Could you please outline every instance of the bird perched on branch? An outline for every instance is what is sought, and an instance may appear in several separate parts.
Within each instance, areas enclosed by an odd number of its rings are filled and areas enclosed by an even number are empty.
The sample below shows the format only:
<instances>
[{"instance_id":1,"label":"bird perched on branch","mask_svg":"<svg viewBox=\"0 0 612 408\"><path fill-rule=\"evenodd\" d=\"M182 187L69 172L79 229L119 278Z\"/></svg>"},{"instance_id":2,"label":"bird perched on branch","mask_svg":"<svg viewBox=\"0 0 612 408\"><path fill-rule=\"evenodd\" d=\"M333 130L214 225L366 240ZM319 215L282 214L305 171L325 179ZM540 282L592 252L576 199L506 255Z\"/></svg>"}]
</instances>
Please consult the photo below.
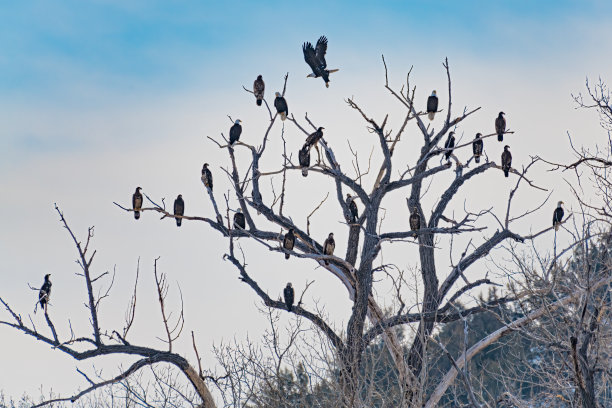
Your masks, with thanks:
<instances>
[{"instance_id":1,"label":"bird perched on branch","mask_svg":"<svg viewBox=\"0 0 612 408\"><path fill-rule=\"evenodd\" d=\"M283 96L281 96L280 92L275 92L276 97L274 101L274 105L278 113L283 121L287 118L288 112L288 106L286 100Z\"/></svg>"},{"instance_id":2,"label":"bird perched on branch","mask_svg":"<svg viewBox=\"0 0 612 408\"><path fill-rule=\"evenodd\" d=\"M245 215L242 213L242 209L238 208L235 214L233 219L234 221L234 228L237 229L245 229L246 225Z\"/></svg>"},{"instance_id":3,"label":"bird perched on branch","mask_svg":"<svg viewBox=\"0 0 612 408\"><path fill-rule=\"evenodd\" d=\"M298 156L299 162L301 169L303 177L307 177L308 173L308 169L310 165L310 149L309 147L306 143L299 151Z\"/></svg>"},{"instance_id":4,"label":"bird perched on branch","mask_svg":"<svg viewBox=\"0 0 612 408\"><path fill-rule=\"evenodd\" d=\"M475 163L480 163L480 158L482 154L483 150L483 140L481 139L482 135L481 133L477 133L474 140L472 145L473 149L473 152Z\"/></svg>"},{"instance_id":5,"label":"bird perched on branch","mask_svg":"<svg viewBox=\"0 0 612 408\"><path fill-rule=\"evenodd\" d=\"M562 208L563 202L564 201L559 201L557 207L554 211L553 216L553 226L556 232L557 231L558 231L564 216L564 209Z\"/></svg>"},{"instance_id":6,"label":"bird perched on branch","mask_svg":"<svg viewBox=\"0 0 612 408\"><path fill-rule=\"evenodd\" d=\"M241 121L240 119L237 119L234 124L230 129L230 137L229 141L230 145L232 145L238 141L242 132Z\"/></svg>"},{"instance_id":7,"label":"bird perched on branch","mask_svg":"<svg viewBox=\"0 0 612 408\"><path fill-rule=\"evenodd\" d=\"M291 312L294 301L294 290L292 286L291 282L288 282L283 292L284 296L284 300L288 311Z\"/></svg>"},{"instance_id":8,"label":"bird perched on branch","mask_svg":"<svg viewBox=\"0 0 612 408\"><path fill-rule=\"evenodd\" d=\"M46 274L44 278L44 282L42 286L39 291L39 302L42 309L47 313L47 306L50 300L51 288L52 284L50 280L50 274Z\"/></svg>"},{"instance_id":9,"label":"bird perched on branch","mask_svg":"<svg viewBox=\"0 0 612 408\"><path fill-rule=\"evenodd\" d=\"M319 140L323 137L323 131L324 127L319 127L318 129L307 137L304 147L308 147L309 148L317 144Z\"/></svg>"},{"instance_id":10,"label":"bird perched on branch","mask_svg":"<svg viewBox=\"0 0 612 408\"><path fill-rule=\"evenodd\" d=\"M204 163L201 173L201 179L206 188L210 188L211 192L213 189L213 180L211 171L208 168L208 163Z\"/></svg>"},{"instance_id":11,"label":"bird perched on branch","mask_svg":"<svg viewBox=\"0 0 612 408\"><path fill-rule=\"evenodd\" d=\"M181 194L179 194L175 200L174 203L174 215L177 216L183 216L184 214L184 201ZM177 227L180 227L182 222L182 218L175 218L176 220Z\"/></svg>"},{"instance_id":12,"label":"bird perched on branch","mask_svg":"<svg viewBox=\"0 0 612 408\"><path fill-rule=\"evenodd\" d=\"M445 149L451 149L447 151L446 150L445 156L447 160L449 160L451 155L452 155L453 149L455 145L455 140L454 133L452 130L449 134L444 146Z\"/></svg>"},{"instance_id":13,"label":"bird perched on branch","mask_svg":"<svg viewBox=\"0 0 612 408\"><path fill-rule=\"evenodd\" d=\"M431 95L428 97L427 102L427 111L429 120L433 120L438 109L438 97L436 96L436 92L437 91L433 90Z\"/></svg>"},{"instance_id":14,"label":"bird perched on branch","mask_svg":"<svg viewBox=\"0 0 612 408\"><path fill-rule=\"evenodd\" d=\"M323 247L323 251L324 255L333 255L333 253L335 249L335 244L334 235L333 233L329 233L328 237L325 241ZM326 260L324 261L325 265L329 265L329 262Z\"/></svg>"},{"instance_id":15,"label":"bird perched on branch","mask_svg":"<svg viewBox=\"0 0 612 408\"><path fill-rule=\"evenodd\" d=\"M420 216L416 207L414 207L411 212L409 219L409 222L411 230L415 232L418 231L420 228ZM415 233L414 235L415 239L418 235Z\"/></svg>"},{"instance_id":16,"label":"bird perched on branch","mask_svg":"<svg viewBox=\"0 0 612 408\"><path fill-rule=\"evenodd\" d=\"M140 217L140 211L142 207L143 201L143 197L140 191L142 187L137 187L132 197L132 204L134 212L134 217L137 221Z\"/></svg>"},{"instance_id":17,"label":"bird perched on branch","mask_svg":"<svg viewBox=\"0 0 612 408\"><path fill-rule=\"evenodd\" d=\"M505 146L504 147L504 151L501 156L502 168L504 172L505 177L509 177L509 172L511 168L512 156L509 150L509 146L507 145Z\"/></svg>"},{"instance_id":18,"label":"bird perched on branch","mask_svg":"<svg viewBox=\"0 0 612 408\"><path fill-rule=\"evenodd\" d=\"M325 36L321 36L318 40L315 49L310 42L305 42L303 45L303 52L305 61L311 67L312 73L306 76L308 77L316 78L320 77L324 80L326 87L329 87L329 74L338 71L337 69L328 70L325 58L328 41Z\"/></svg>"},{"instance_id":19,"label":"bird perched on branch","mask_svg":"<svg viewBox=\"0 0 612 408\"><path fill-rule=\"evenodd\" d=\"M350 219L350 223L356 223L359 216L357 206L355 202L355 198L350 195L352 194L347 193L346 200L346 205L348 206L350 213L351 218Z\"/></svg>"},{"instance_id":20,"label":"bird perched on branch","mask_svg":"<svg viewBox=\"0 0 612 408\"><path fill-rule=\"evenodd\" d=\"M264 96L265 88L265 84L262 78L262 75L258 75L257 79L254 82L253 87L253 91L254 95L256 98L256 102L257 106L261 106Z\"/></svg>"},{"instance_id":21,"label":"bird perched on branch","mask_svg":"<svg viewBox=\"0 0 612 408\"><path fill-rule=\"evenodd\" d=\"M293 250L295 241L294 229L292 228L291 228L284 237L283 242L283 248L289 250ZM290 254L289 253L285 253L285 259L289 259L290 258Z\"/></svg>"},{"instance_id":22,"label":"bird perched on branch","mask_svg":"<svg viewBox=\"0 0 612 408\"><path fill-rule=\"evenodd\" d=\"M504 116L506 114L503 112L499 112L498 116L495 120L495 129L498 137L498 141L503 141L503 136L506 129L506 120Z\"/></svg>"}]
</instances>

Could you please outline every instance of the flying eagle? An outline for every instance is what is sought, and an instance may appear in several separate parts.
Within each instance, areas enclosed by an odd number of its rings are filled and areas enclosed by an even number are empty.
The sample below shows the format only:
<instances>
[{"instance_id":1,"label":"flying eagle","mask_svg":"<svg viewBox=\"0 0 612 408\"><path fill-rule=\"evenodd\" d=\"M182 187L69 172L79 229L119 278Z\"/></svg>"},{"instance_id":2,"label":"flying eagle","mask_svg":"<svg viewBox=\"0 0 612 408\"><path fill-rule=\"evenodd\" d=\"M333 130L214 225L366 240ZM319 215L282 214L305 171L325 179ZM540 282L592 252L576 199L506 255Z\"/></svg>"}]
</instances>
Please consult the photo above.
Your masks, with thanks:
<instances>
[{"instance_id":1,"label":"flying eagle","mask_svg":"<svg viewBox=\"0 0 612 408\"><path fill-rule=\"evenodd\" d=\"M288 311L291 312L294 301L294 290L291 283L289 282L284 289L283 293L284 295L284 300Z\"/></svg>"},{"instance_id":2,"label":"flying eagle","mask_svg":"<svg viewBox=\"0 0 612 408\"><path fill-rule=\"evenodd\" d=\"M451 155L452 155L453 149L455 145L455 140L454 133L452 130L449 134L444 146L444 149L450 149L445 154L446 159L449 160Z\"/></svg>"},{"instance_id":3,"label":"flying eagle","mask_svg":"<svg viewBox=\"0 0 612 408\"><path fill-rule=\"evenodd\" d=\"M206 188L210 188L211 192L213 189L213 180L211 171L208 168L208 163L204 163L201 173L201 179Z\"/></svg>"},{"instance_id":4,"label":"flying eagle","mask_svg":"<svg viewBox=\"0 0 612 408\"><path fill-rule=\"evenodd\" d=\"M307 177L308 173L308 169L310 165L310 150L308 144L306 144L299 150L298 157L300 166L302 169L302 173L303 177Z\"/></svg>"},{"instance_id":5,"label":"flying eagle","mask_svg":"<svg viewBox=\"0 0 612 408\"><path fill-rule=\"evenodd\" d=\"M256 98L256 102L257 106L261 106L264 96L265 88L265 84L262 78L262 75L258 75L257 79L254 81L253 88L253 92Z\"/></svg>"},{"instance_id":6,"label":"flying eagle","mask_svg":"<svg viewBox=\"0 0 612 408\"><path fill-rule=\"evenodd\" d=\"M325 241L323 247L323 251L324 255L333 255L333 254L335 247L334 233L329 233L328 237ZM326 260L324 261L325 265L329 265L329 262Z\"/></svg>"},{"instance_id":7,"label":"flying eagle","mask_svg":"<svg viewBox=\"0 0 612 408\"><path fill-rule=\"evenodd\" d=\"M436 96L436 92L437 91L433 90L431 95L428 97L427 102L427 111L429 120L433 120L438 109L438 97Z\"/></svg>"},{"instance_id":8,"label":"flying eagle","mask_svg":"<svg viewBox=\"0 0 612 408\"><path fill-rule=\"evenodd\" d=\"M181 194L179 194L175 200L174 203L174 215L177 216L183 216L184 214L184 202ZM182 222L182 218L175 218L176 220L177 227L180 227Z\"/></svg>"},{"instance_id":9,"label":"flying eagle","mask_svg":"<svg viewBox=\"0 0 612 408\"><path fill-rule=\"evenodd\" d=\"M245 229L246 226L245 217L243 213L241 208L238 208L236 213L234 215L234 228L237 229Z\"/></svg>"},{"instance_id":10,"label":"flying eagle","mask_svg":"<svg viewBox=\"0 0 612 408\"><path fill-rule=\"evenodd\" d=\"M242 132L241 121L240 119L237 119L234 124L230 129L230 145L232 145L238 141Z\"/></svg>"},{"instance_id":11,"label":"flying eagle","mask_svg":"<svg viewBox=\"0 0 612 408\"><path fill-rule=\"evenodd\" d=\"M281 96L280 92L275 93L276 97L274 103L274 105L278 113L283 121L285 120L288 114L288 106L286 100L283 96Z\"/></svg>"},{"instance_id":12,"label":"flying eagle","mask_svg":"<svg viewBox=\"0 0 612 408\"><path fill-rule=\"evenodd\" d=\"M132 197L132 202L134 213L134 217L137 221L140 217L140 211L142 207L143 201L143 197L140 191L142 187L137 187Z\"/></svg>"},{"instance_id":13,"label":"flying eagle","mask_svg":"<svg viewBox=\"0 0 612 408\"><path fill-rule=\"evenodd\" d=\"M553 215L553 226L556 232L557 231L558 231L564 216L564 209L562 208L563 202L564 201L559 201L557 207L554 212Z\"/></svg>"},{"instance_id":14,"label":"flying eagle","mask_svg":"<svg viewBox=\"0 0 612 408\"><path fill-rule=\"evenodd\" d=\"M505 146L504 147L504 151L501 156L502 168L504 172L505 177L509 177L509 172L511 167L512 157L512 156L509 150L509 146L507 145Z\"/></svg>"},{"instance_id":15,"label":"flying eagle","mask_svg":"<svg viewBox=\"0 0 612 408\"><path fill-rule=\"evenodd\" d=\"M293 250L295 241L294 229L292 227L284 237L283 242L283 248L287 249L288 250ZM289 253L285 253L285 259L289 259L290 258L290 254Z\"/></svg>"},{"instance_id":16,"label":"flying eagle","mask_svg":"<svg viewBox=\"0 0 612 408\"><path fill-rule=\"evenodd\" d=\"M318 39L315 50L310 42L303 43L303 52L305 61L310 67L313 72L306 77L319 78L317 77L322 77L327 87L329 87L329 74L338 71L338 69L328 70L326 61L325 60L325 56L327 49L328 39L324 36L322 36Z\"/></svg>"},{"instance_id":17,"label":"flying eagle","mask_svg":"<svg viewBox=\"0 0 612 408\"><path fill-rule=\"evenodd\" d=\"M418 212L416 206L411 213L409 218L409 222L411 230L417 232L420 228L420 216ZM417 235L415 232L414 236L416 239Z\"/></svg>"},{"instance_id":18,"label":"flying eagle","mask_svg":"<svg viewBox=\"0 0 612 408\"><path fill-rule=\"evenodd\" d=\"M472 145L473 149L473 152L475 163L480 163L480 158L482 154L483 150L483 140L481 139L482 135L481 133L477 133L474 140Z\"/></svg>"},{"instance_id":19,"label":"flying eagle","mask_svg":"<svg viewBox=\"0 0 612 408\"><path fill-rule=\"evenodd\" d=\"M346 204L349 208L351 217L350 222L352 223L356 223L359 215L358 214L358 210L357 206L355 202L355 198L353 197L348 193L347 192L346 200Z\"/></svg>"},{"instance_id":20,"label":"flying eagle","mask_svg":"<svg viewBox=\"0 0 612 408\"><path fill-rule=\"evenodd\" d=\"M324 127L319 127L318 129L307 137L304 147L308 146L308 148L312 147L313 146L318 143L318 142L323 136L323 131Z\"/></svg>"},{"instance_id":21,"label":"flying eagle","mask_svg":"<svg viewBox=\"0 0 612 408\"><path fill-rule=\"evenodd\" d=\"M47 313L47 306L50 300L51 288L52 284L50 280L50 274L46 274L44 278L44 282L42 286L39 291L39 302L42 309Z\"/></svg>"},{"instance_id":22,"label":"flying eagle","mask_svg":"<svg viewBox=\"0 0 612 408\"><path fill-rule=\"evenodd\" d=\"M498 116L495 120L495 129L498 137L498 141L503 141L503 135L506 129L506 120L504 117L505 113L504 112L500 112Z\"/></svg>"}]
</instances>

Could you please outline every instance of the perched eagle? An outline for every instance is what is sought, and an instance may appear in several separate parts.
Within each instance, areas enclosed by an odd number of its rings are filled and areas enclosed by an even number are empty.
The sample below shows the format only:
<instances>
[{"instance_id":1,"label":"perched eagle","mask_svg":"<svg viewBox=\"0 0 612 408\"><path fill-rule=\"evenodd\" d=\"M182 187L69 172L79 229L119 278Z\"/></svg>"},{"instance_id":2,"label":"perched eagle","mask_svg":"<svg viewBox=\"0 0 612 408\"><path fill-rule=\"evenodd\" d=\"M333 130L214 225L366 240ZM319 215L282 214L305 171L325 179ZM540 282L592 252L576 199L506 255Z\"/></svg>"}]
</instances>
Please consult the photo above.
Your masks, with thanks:
<instances>
[{"instance_id":1,"label":"perched eagle","mask_svg":"<svg viewBox=\"0 0 612 408\"><path fill-rule=\"evenodd\" d=\"M234 124L230 129L230 145L232 145L238 141L242 132L241 121L240 119L237 119Z\"/></svg>"},{"instance_id":2,"label":"perched eagle","mask_svg":"<svg viewBox=\"0 0 612 408\"><path fill-rule=\"evenodd\" d=\"M427 101L427 111L429 120L433 120L438 109L438 97L436 96L436 92L434 89L432 93L428 98Z\"/></svg>"},{"instance_id":3,"label":"perched eagle","mask_svg":"<svg viewBox=\"0 0 612 408\"><path fill-rule=\"evenodd\" d=\"M358 210L357 206L355 202L355 198L353 197L348 193L347 192L346 201L346 205L348 206L350 213L351 217L350 222L352 223L356 223L359 216L358 214Z\"/></svg>"},{"instance_id":4,"label":"perched eagle","mask_svg":"<svg viewBox=\"0 0 612 408\"><path fill-rule=\"evenodd\" d=\"M319 127L318 129L307 137L304 147L308 146L308 148L309 148L315 145L323 136L323 131L321 130L326 129L323 127Z\"/></svg>"},{"instance_id":5,"label":"perched eagle","mask_svg":"<svg viewBox=\"0 0 612 408\"><path fill-rule=\"evenodd\" d=\"M291 312L294 301L294 290L291 283L289 282L284 289L283 293L284 295L284 300L288 311Z\"/></svg>"},{"instance_id":6,"label":"perched eagle","mask_svg":"<svg viewBox=\"0 0 612 408\"><path fill-rule=\"evenodd\" d=\"M451 155L452 155L453 149L455 145L455 140L454 133L452 130L449 134L444 146L444 149L451 149L447 151L446 150L445 156L447 160L449 160Z\"/></svg>"},{"instance_id":7,"label":"perched eagle","mask_svg":"<svg viewBox=\"0 0 612 408\"><path fill-rule=\"evenodd\" d=\"M557 231L558 231L564 216L564 209L562 208L563 202L564 201L559 201L557 207L554 212L553 215L553 226L556 232Z\"/></svg>"},{"instance_id":8,"label":"perched eagle","mask_svg":"<svg viewBox=\"0 0 612 408\"><path fill-rule=\"evenodd\" d=\"M475 163L480 163L480 158L482 154L483 150L483 140L481 139L482 135L481 133L477 133L474 140L472 145L473 149L473 152Z\"/></svg>"},{"instance_id":9,"label":"perched eagle","mask_svg":"<svg viewBox=\"0 0 612 408\"><path fill-rule=\"evenodd\" d=\"M285 98L278 92L275 93L276 97L274 103L274 105L278 113L283 121L285 120L288 114L288 106Z\"/></svg>"},{"instance_id":10,"label":"perched eagle","mask_svg":"<svg viewBox=\"0 0 612 408\"><path fill-rule=\"evenodd\" d=\"M245 217L243 213L241 208L238 208L236 213L235 214L233 219L234 221L234 228L237 229L245 229L246 226Z\"/></svg>"},{"instance_id":11,"label":"perched eagle","mask_svg":"<svg viewBox=\"0 0 612 408\"><path fill-rule=\"evenodd\" d=\"M45 311L43 312L47 313L47 303L48 305L50 299L51 289L52 284L50 280L50 274L46 274L44 278L44 282L42 286L39 291L39 301L41 308Z\"/></svg>"},{"instance_id":12,"label":"perched eagle","mask_svg":"<svg viewBox=\"0 0 612 408\"><path fill-rule=\"evenodd\" d=\"M132 197L132 204L134 212L134 217L137 221L140 217L140 211L142 207L143 201L143 197L140 191L142 187L137 187Z\"/></svg>"},{"instance_id":13,"label":"perched eagle","mask_svg":"<svg viewBox=\"0 0 612 408\"><path fill-rule=\"evenodd\" d=\"M418 212L416 206L411 213L409 219L410 226L411 230L417 232L420 228L420 216ZM416 239L417 235L415 232L414 236Z\"/></svg>"},{"instance_id":14,"label":"perched eagle","mask_svg":"<svg viewBox=\"0 0 612 408\"><path fill-rule=\"evenodd\" d=\"M184 202L181 194L179 194L175 200L174 203L174 215L177 216L183 216L184 214ZM180 218L175 218L176 220L177 227L181 227L182 219Z\"/></svg>"},{"instance_id":15,"label":"perched eagle","mask_svg":"<svg viewBox=\"0 0 612 408\"><path fill-rule=\"evenodd\" d=\"M303 43L303 52L305 61L311 67L312 73L306 76L308 77L317 78L322 77L327 87L329 87L329 74L338 71L338 69L328 70L325 58L328 40L325 36L322 36L318 39L315 50L310 42Z\"/></svg>"},{"instance_id":16,"label":"perched eagle","mask_svg":"<svg viewBox=\"0 0 612 408\"><path fill-rule=\"evenodd\" d=\"M323 247L323 251L324 255L333 255L334 249L335 251L335 241L333 236L334 234L333 233L329 233L328 237L325 241ZM326 260L324 261L325 265L329 265L329 262Z\"/></svg>"},{"instance_id":17,"label":"perched eagle","mask_svg":"<svg viewBox=\"0 0 612 408\"><path fill-rule=\"evenodd\" d=\"M501 158L502 168L504 172L505 177L509 177L509 172L511 167L512 157L512 156L509 150L509 146L507 145L505 146L504 147L504 151L502 154Z\"/></svg>"},{"instance_id":18,"label":"perched eagle","mask_svg":"<svg viewBox=\"0 0 612 408\"><path fill-rule=\"evenodd\" d=\"M495 121L495 129L498 137L498 141L503 141L503 135L506 129L506 121L504 117L505 113L501 111Z\"/></svg>"},{"instance_id":19,"label":"perched eagle","mask_svg":"<svg viewBox=\"0 0 612 408\"><path fill-rule=\"evenodd\" d=\"M201 173L201 179L206 188L210 188L211 192L213 189L213 180L211 171L208 168L208 163L204 163Z\"/></svg>"},{"instance_id":20,"label":"perched eagle","mask_svg":"<svg viewBox=\"0 0 612 408\"><path fill-rule=\"evenodd\" d=\"M262 78L262 75L258 75L257 79L254 81L253 88L253 92L256 98L256 102L257 106L261 106L264 96L265 88L265 84Z\"/></svg>"},{"instance_id":21,"label":"perched eagle","mask_svg":"<svg viewBox=\"0 0 612 408\"><path fill-rule=\"evenodd\" d=\"M283 242L283 248L287 249L288 250L293 250L295 241L294 229L292 227L284 237ZM287 253L285 255L285 259L289 259L291 254Z\"/></svg>"},{"instance_id":22,"label":"perched eagle","mask_svg":"<svg viewBox=\"0 0 612 408\"><path fill-rule=\"evenodd\" d=\"M310 165L310 150L308 144L306 144L299 150L298 157L300 166L302 169L302 175L307 178L308 173L308 169Z\"/></svg>"}]
</instances>

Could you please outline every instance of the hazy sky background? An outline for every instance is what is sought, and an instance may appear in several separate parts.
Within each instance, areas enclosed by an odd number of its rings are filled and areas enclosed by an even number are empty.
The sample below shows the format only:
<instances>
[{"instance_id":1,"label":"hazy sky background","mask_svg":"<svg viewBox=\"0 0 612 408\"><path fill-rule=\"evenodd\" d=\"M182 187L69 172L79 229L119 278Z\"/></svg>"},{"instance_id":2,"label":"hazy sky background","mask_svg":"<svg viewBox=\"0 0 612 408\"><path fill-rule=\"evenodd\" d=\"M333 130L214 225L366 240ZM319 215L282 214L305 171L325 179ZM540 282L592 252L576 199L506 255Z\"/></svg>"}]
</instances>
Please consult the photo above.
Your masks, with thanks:
<instances>
[{"instance_id":1,"label":"hazy sky background","mask_svg":"<svg viewBox=\"0 0 612 408\"><path fill-rule=\"evenodd\" d=\"M54 286L50 312L61 337L69 335L68 317L75 329L88 334L84 286L75 263L76 252L52 207L57 202L77 235L84 239L88 226L95 226L94 246L98 251L92 268L99 273L116 268L115 287L100 313L104 330L120 329L140 256L141 282L133 342L164 347L155 337L163 334L153 290L152 265L156 256L171 285L170 305L177 305L178 282L186 305L186 331L177 349L194 362L188 333L194 329L206 365L213 366L212 343L260 335L266 321L254 306L260 303L253 291L237 279L238 272L222 258L228 242L202 223L186 222L179 230L173 222L146 212L138 222L112 204L113 200L128 205L135 186L170 205L178 193L184 194L187 215L213 216L212 208L199 179L202 162L210 162L215 178L215 194L219 203L230 185L219 167L228 165L228 155L205 138L227 132L231 124L226 115L243 120L243 141L259 145L267 123L267 115L242 88L263 74L269 103L289 71L287 94L289 109L303 125L305 112L322 127L344 170L352 175L347 139L359 150L362 167L378 142L366 130L362 119L343 100L352 96L377 121L390 112L390 128L399 129L404 111L385 89L381 53L386 56L391 84L399 89L412 65L411 86L417 85L417 101L423 104L433 88L439 91L441 107L447 107L446 75L441 63L449 57L453 84L453 117L465 108L483 107L456 131L467 142L477 132L492 133L494 117L503 109L514 135L508 136L516 167L529 162L528 156L538 154L555 161L570 159L566 132L573 134L576 143L591 146L605 140L594 113L576 109L570 94L584 91L585 78L612 80L609 34L612 5L607 1L417 2L402 1L258 2L172 2L60 1L4 2L0 7L0 209L4 215L0 235L0 295L24 316L32 312L37 295L27 285L41 286L44 274L51 273ZM68 393L85 384L69 357L0 325L0 388L12 395L38 395L40 389ZM342 285L311 261L286 260L252 243L243 242L251 274L272 297L278 296L289 279L300 292L308 280L315 280L305 306L311 309L317 300L341 332L352 306ZM344 255L346 231L332 185L321 177L290 175L287 208L299 226L328 191L332 193L310 228L322 243L328 232L336 232L338 254ZM447 212L492 208L504 215L506 197L516 180L491 171L468 185ZM548 226L557 200L573 204L562 176L540 165L531 176L553 193L547 206L515 227L520 234ZM327 90L321 79L305 79L309 71L302 58L301 44L325 35L329 38L328 67L339 68ZM383 205L387 210L382 230L390 231L408 228L404 192L391 195ZM415 160L421 136L412 122L394 159L397 172ZM414 245L394 243L382 253L406 270L416 264ZM272 130L264 171L281 168L280 122ZM535 206L546 194L526 188L517 195L517 211ZM289 150L297 152L305 137L287 122L285 132ZM448 243L442 240L438 269L441 280L449 271ZM450 171L436 179L427 202L435 203L436 190L448 185L454 175ZM488 138L484 149L498 163L502 145ZM388 289L383 282L375 288L383 305L390 305ZM40 332L48 333L41 313L31 316ZM474 240L478 241L496 231L490 218L481 224L490 227ZM238 154L243 173L250 157L243 148ZM550 249L551 234L536 243L541 249ZM485 260L474 270L481 273L495 265ZM115 373L117 359L109 361L107 375ZM263 199L269 201L271 190L267 179ZM91 371L91 361L76 365ZM442 127L440 114L432 126ZM376 149L372 165L379 166ZM0 310L0 321L9 317ZM467 160L466 149L459 156Z\"/></svg>"}]
</instances>

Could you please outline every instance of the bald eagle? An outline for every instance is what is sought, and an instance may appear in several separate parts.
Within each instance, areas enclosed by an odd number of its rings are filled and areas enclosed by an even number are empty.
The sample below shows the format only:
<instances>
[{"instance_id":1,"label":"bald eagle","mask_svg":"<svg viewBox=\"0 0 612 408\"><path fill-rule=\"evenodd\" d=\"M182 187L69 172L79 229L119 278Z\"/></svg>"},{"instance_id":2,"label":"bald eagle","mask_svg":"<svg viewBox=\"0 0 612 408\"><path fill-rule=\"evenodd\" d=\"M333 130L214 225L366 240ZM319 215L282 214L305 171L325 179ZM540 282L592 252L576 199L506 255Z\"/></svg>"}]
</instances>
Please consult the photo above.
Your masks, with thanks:
<instances>
[{"instance_id":1,"label":"bald eagle","mask_svg":"<svg viewBox=\"0 0 612 408\"><path fill-rule=\"evenodd\" d=\"M509 146L507 145L505 146L504 147L504 151L501 156L502 168L504 172L505 177L509 177L509 172L511 168L512 156L509 150Z\"/></svg>"},{"instance_id":2,"label":"bald eagle","mask_svg":"<svg viewBox=\"0 0 612 408\"><path fill-rule=\"evenodd\" d=\"M563 202L564 201L559 201L557 207L554 212L553 215L553 226L556 232L557 231L558 231L564 216L564 209L562 208Z\"/></svg>"},{"instance_id":3,"label":"bald eagle","mask_svg":"<svg viewBox=\"0 0 612 408\"><path fill-rule=\"evenodd\" d=\"M232 145L238 141L242 132L241 121L240 119L237 119L234 124L230 129L230 145Z\"/></svg>"},{"instance_id":4,"label":"bald eagle","mask_svg":"<svg viewBox=\"0 0 612 408\"><path fill-rule=\"evenodd\" d=\"M181 194L179 194L175 200L174 203L174 215L177 216L183 216L184 214L184 201ZM176 220L177 227L180 227L182 222L182 218L175 218Z\"/></svg>"},{"instance_id":5,"label":"bald eagle","mask_svg":"<svg viewBox=\"0 0 612 408\"><path fill-rule=\"evenodd\" d=\"M288 311L291 312L294 301L294 290L291 283L289 282L284 289L283 293L284 295L284 300Z\"/></svg>"},{"instance_id":6,"label":"bald eagle","mask_svg":"<svg viewBox=\"0 0 612 408\"><path fill-rule=\"evenodd\" d=\"M274 103L274 105L278 113L283 121L285 120L288 114L288 106L285 98L278 92L275 93L276 97Z\"/></svg>"},{"instance_id":7,"label":"bald eagle","mask_svg":"<svg viewBox=\"0 0 612 408\"><path fill-rule=\"evenodd\" d=\"M317 78L321 76L328 88L329 86L329 74L338 71L338 69L328 70L326 61L325 60L325 56L327 49L328 39L324 36L322 36L318 39L315 50L310 42L305 42L303 45L303 52L305 61L311 67L312 73L306 76L308 77Z\"/></svg>"},{"instance_id":8,"label":"bald eagle","mask_svg":"<svg viewBox=\"0 0 612 408\"><path fill-rule=\"evenodd\" d=\"M211 192L213 189L213 180L211 171L208 168L208 163L204 163L201 173L201 179L206 188L210 188Z\"/></svg>"},{"instance_id":9,"label":"bald eagle","mask_svg":"<svg viewBox=\"0 0 612 408\"><path fill-rule=\"evenodd\" d=\"M431 95L428 97L427 102L427 111L429 120L433 120L438 109L438 97L436 96L436 92L437 91L433 90Z\"/></svg>"},{"instance_id":10,"label":"bald eagle","mask_svg":"<svg viewBox=\"0 0 612 408\"><path fill-rule=\"evenodd\" d=\"M329 233L328 237L325 241L323 247L323 251L324 255L333 255L333 253L335 249L335 244L334 235L333 233ZM326 260L324 261L325 265L329 265L329 262Z\"/></svg>"},{"instance_id":11,"label":"bald eagle","mask_svg":"<svg viewBox=\"0 0 612 408\"><path fill-rule=\"evenodd\" d=\"M355 198L350 195L352 194L347 193L346 200L346 205L348 206L350 213L351 217L350 219L350 223L356 223L359 215L358 214L358 210L357 206L355 202Z\"/></svg>"},{"instance_id":12,"label":"bald eagle","mask_svg":"<svg viewBox=\"0 0 612 408\"><path fill-rule=\"evenodd\" d=\"M241 208L238 208L236 213L234 215L234 219L233 217L234 223L234 228L237 229L245 229L246 226L245 217L243 213Z\"/></svg>"},{"instance_id":13,"label":"bald eagle","mask_svg":"<svg viewBox=\"0 0 612 408\"><path fill-rule=\"evenodd\" d=\"M283 242L283 248L287 249L288 250L293 250L295 241L294 229L292 227L284 237ZM285 259L289 259L290 258L290 254L289 253L285 253Z\"/></svg>"},{"instance_id":14,"label":"bald eagle","mask_svg":"<svg viewBox=\"0 0 612 408\"><path fill-rule=\"evenodd\" d=\"M47 313L47 305L50 299L51 289L52 284L50 280L50 274L46 274L44 278L44 282L42 286L39 291L39 301L41 308L45 311L43 312Z\"/></svg>"},{"instance_id":15,"label":"bald eagle","mask_svg":"<svg viewBox=\"0 0 612 408\"><path fill-rule=\"evenodd\" d=\"M473 152L475 163L480 163L480 158L482 154L483 150L483 140L481 139L482 135L481 133L477 133L474 140L472 145L473 149Z\"/></svg>"},{"instance_id":16,"label":"bald eagle","mask_svg":"<svg viewBox=\"0 0 612 408\"><path fill-rule=\"evenodd\" d=\"M256 98L256 102L257 106L261 106L264 96L265 88L265 84L262 78L262 75L258 75L257 79L254 81L253 88L253 92Z\"/></svg>"},{"instance_id":17,"label":"bald eagle","mask_svg":"<svg viewBox=\"0 0 612 408\"><path fill-rule=\"evenodd\" d=\"M498 137L498 141L503 141L503 135L505 131L506 127L506 121L504 117L505 113L500 111L498 116L495 120L495 129Z\"/></svg>"},{"instance_id":18,"label":"bald eagle","mask_svg":"<svg viewBox=\"0 0 612 408\"><path fill-rule=\"evenodd\" d=\"M308 146L308 149L309 148L316 144L323 136L323 132L322 130L326 128L320 126L317 130L308 136L305 142L305 147Z\"/></svg>"},{"instance_id":19,"label":"bald eagle","mask_svg":"<svg viewBox=\"0 0 612 408\"><path fill-rule=\"evenodd\" d=\"M445 156L447 160L449 160L451 155L452 155L453 149L455 145L455 140L454 133L452 130L449 134L444 146L445 149L451 149L447 151L446 150Z\"/></svg>"},{"instance_id":20,"label":"bald eagle","mask_svg":"<svg viewBox=\"0 0 612 408\"><path fill-rule=\"evenodd\" d=\"M420 228L420 216L418 212L416 206L411 213L409 218L409 222L411 230L417 232ZM417 235L415 232L414 236L416 239Z\"/></svg>"},{"instance_id":21,"label":"bald eagle","mask_svg":"<svg viewBox=\"0 0 612 408\"><path fill-rule=\"evenodd\" d=\"M134 194L133 193L132 202L134 213L134 217L137 221L140 217L140 210L142 207L143 201L143 197L140 191L142 187L137 187Z\"/></svg>"},{"instance_id":22,"label":"bald eagle","mask_svg":"<svg viewBox=\"0 0 612 408\"><path fill-rule=\"evenodd\" d=\"M310 165L310 151L309 147L306 143L300 150L298 154L299 163L301 168L302 168L302 173L303 177L307 177L308 173L308 169Z\"/></svg>"}]
</instances>

